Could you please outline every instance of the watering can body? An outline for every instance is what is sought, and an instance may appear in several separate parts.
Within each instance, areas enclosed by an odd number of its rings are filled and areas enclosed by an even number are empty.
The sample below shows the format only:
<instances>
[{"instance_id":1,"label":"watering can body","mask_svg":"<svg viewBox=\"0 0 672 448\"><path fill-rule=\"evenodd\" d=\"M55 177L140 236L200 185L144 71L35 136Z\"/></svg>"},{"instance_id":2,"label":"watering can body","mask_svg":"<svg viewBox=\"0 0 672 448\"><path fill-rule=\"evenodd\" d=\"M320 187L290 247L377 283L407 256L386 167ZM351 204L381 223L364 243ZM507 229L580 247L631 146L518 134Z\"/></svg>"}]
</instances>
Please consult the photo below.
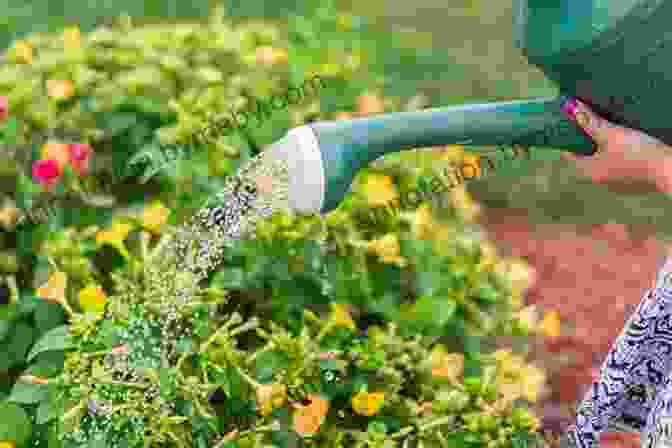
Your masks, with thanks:
<instances>
[{"instance_id":1,"label":"watering can body","mask_svg":"<svg viewBox=\"0 0 672 448\"><path fill-rule=\"evenodd\" d=\"M672 21L672 0L514 0L514 43L531 63L539 68L559 86L559 97L445 107L412 112L391 113L345 121L313 123L290 130L286 137L271 146L270 155L288 162L290 170L290 206L298 211L324 213L336 208L348 191L358 170L385 154L406 149L454 144L481 146L515 144L565 150L591 156L595 149L593 141L560 111L566 96L578 97L612 122L639 130L672 145L672 128L667 123L665 92L672 88L672 72L668 76L667 61L672 61L672 41L668 44L665 39L672 34L667 28Z\"/></svg>"}]
</instances>

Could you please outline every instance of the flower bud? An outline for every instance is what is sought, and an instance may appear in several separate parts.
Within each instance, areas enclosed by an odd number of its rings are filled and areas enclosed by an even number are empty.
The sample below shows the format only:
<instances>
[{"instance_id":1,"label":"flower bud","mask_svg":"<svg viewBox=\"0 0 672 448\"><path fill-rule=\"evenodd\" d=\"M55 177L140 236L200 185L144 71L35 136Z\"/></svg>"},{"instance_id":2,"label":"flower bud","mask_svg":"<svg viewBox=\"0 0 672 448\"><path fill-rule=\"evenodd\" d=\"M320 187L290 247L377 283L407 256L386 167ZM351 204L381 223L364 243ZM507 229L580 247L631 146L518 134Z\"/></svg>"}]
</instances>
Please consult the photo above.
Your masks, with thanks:
<instances>
[{"instance_id":1,"label":"flower bud","mask_svg":"<svg viewBox=\"0 0 672 448\"><path fill-rule=\"evenodd\" d=\"M69 145L69 159L72 166L79 176L83 176L89 174L90 162L93 152L93 151L90 145L85 143L77 143Z\"/></svg>"},{"instance_id":2,"label":"flower bud","mask_svg":"<svg viewBox=\"0 0 672 448\"><path fill-rule=\"evenodd\" d=\"M4 96L0 96L0 122L1 122L7 119L9 114L9 102L8 97Z\"/></svg>"}]
</instances>

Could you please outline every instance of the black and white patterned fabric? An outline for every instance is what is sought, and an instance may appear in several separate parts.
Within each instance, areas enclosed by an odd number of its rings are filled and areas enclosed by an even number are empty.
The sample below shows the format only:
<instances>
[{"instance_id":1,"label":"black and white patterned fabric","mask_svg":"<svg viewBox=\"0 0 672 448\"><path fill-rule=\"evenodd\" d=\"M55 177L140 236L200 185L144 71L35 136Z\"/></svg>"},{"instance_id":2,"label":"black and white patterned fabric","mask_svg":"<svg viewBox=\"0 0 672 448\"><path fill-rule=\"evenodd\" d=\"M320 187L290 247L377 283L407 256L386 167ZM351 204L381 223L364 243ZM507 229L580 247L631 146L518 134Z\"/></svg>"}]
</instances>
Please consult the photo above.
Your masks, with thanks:
<instances>
[{"instance_id":1,"label":"black and white patterned fabric","mask_svg":"<svg viewBox=\"0 0 672 448\"><path fill-rule=\"evenodd\" d=\"M672 447L672 258L668 257L665 264L659 271L653 288L647 290L641 302L614 343L601 368L599 380L592 385L577 410L576 422L567 430L568 445L580 448L599 447L599 434L613 427L629 427L641 432L641 448L655 448Z\"/></svg>"}]
</instances>

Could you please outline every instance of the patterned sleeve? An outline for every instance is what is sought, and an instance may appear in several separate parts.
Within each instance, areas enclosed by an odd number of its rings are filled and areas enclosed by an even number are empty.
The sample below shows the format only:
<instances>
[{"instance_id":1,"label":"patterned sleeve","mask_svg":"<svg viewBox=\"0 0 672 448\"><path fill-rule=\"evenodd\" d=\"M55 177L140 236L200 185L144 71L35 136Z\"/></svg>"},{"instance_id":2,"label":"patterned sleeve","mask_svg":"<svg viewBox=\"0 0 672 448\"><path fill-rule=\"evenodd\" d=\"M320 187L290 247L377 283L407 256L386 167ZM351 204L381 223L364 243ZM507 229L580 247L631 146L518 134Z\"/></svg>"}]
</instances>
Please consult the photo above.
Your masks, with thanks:
<instances>
[{"instance_id":1,"label":"patterned sleeve","mask_svg":"<svg viewBox=\"0 0 672 448\"><path fill-rule=\"evenodd\" d=\"M599 447L599 434L611 426L630 427L637 431L643 431L650 410L665 378L672 369L672 330L670 320L672 313L672 257L668 256L665 263L659 271L653 288L647 290L642 300L614 343L601 368L599 381L593 383L577 410L576 422L567 431L568 444L580 448Z\"/></svg>"}]
</instances>

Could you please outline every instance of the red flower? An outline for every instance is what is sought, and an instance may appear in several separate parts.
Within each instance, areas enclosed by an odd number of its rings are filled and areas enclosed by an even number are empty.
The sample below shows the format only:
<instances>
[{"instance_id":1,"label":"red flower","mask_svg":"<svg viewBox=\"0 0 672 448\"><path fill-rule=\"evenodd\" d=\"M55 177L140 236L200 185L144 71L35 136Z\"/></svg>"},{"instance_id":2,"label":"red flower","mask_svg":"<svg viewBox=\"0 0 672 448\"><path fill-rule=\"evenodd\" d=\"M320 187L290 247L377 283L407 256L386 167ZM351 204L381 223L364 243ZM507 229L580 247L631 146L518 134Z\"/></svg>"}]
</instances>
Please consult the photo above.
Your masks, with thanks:
<instances>
[{"instance_id":1,"label":"red flower","mask_svg":"<svg viewBox=\"0 0 672 448\"><path fill-rule=\"evenodd\" d=\"M57 161L52 159L40 159L33 164L32 171L33 179L38 183L48 188L50 188L57 183L61 176L62 172Z\"/></svg>"},{"instance_id":2,"label":"red flower","mask_svg":"<svg viewBox=\"0 0 672 448\"><path fill-rule=\"evenodd\" d=\"M9 114L9 105L8 98L5 96L0 96L0 121L4 121L8 116Z\"/></svg>"},{"instance_id":3,"label":"red flower","mask_svg":"<svg viewBox=\"0 0 672 448\"><path fill-rule=\"evenodd\" d=\"M70 161L73 168L77 173L79 175L88 175L90 162L93 151L90 145L85 143L76 143L69 146L70 152Z\"/></svg>"}]
</instances>

